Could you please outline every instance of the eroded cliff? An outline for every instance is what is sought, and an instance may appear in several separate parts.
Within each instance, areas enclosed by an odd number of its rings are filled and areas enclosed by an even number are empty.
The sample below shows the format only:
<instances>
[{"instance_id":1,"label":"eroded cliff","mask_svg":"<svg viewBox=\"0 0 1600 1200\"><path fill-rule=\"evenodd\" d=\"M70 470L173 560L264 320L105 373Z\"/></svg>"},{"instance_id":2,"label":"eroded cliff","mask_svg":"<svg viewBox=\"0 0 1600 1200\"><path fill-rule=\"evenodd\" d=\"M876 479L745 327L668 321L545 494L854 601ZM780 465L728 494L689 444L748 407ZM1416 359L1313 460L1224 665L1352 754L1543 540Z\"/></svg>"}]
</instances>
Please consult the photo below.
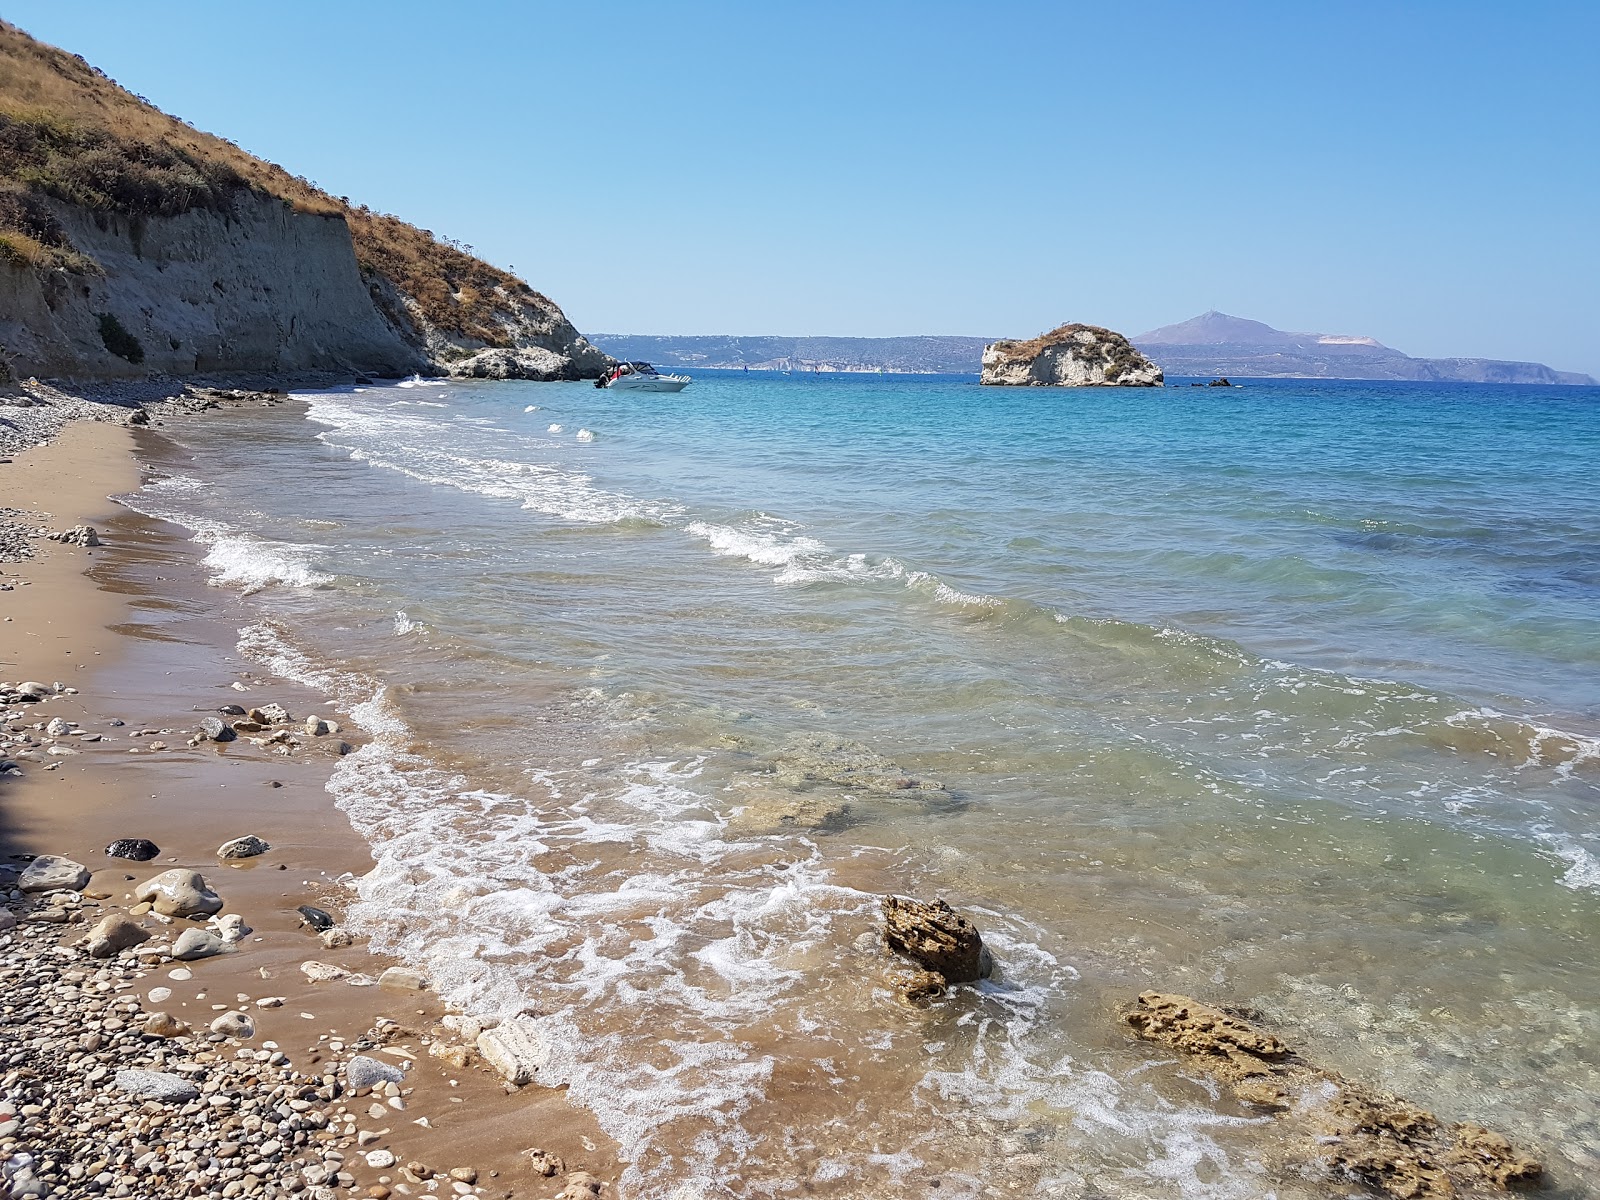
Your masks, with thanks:
<instances>
[{"instance_id":1,"label":"eroded cliff","mask_svg":"<svg viewBox=\"0 0 1600 1200\"><path fill-rule=\"evenodd\" d=\"M556 304L518 279L430 232L335 197L221 139L194 129L121 88L87 63L0 22L0 379L34 375L84 378L235 373L446 373L493 378L575 378L596 376L612 361L581 337Z\"/></svg>"}]
</instances>

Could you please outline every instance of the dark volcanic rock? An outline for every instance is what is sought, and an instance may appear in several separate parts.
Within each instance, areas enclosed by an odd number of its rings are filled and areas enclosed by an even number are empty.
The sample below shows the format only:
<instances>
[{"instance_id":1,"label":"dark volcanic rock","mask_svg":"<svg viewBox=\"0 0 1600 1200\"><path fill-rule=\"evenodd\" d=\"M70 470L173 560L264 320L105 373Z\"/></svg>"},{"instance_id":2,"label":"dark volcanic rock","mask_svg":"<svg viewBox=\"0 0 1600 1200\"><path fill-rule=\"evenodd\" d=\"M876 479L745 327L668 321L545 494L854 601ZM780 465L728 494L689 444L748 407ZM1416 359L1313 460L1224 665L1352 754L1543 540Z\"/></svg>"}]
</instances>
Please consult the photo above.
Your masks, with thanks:
<instances>
[{"instance_id":1,"label":"dark volcanic rock","mask_svg":"<svg viewBox=\"0 0 1600 1200\"><path fill-rule=\"evenodd\" d=\"M953 983L970 982L989 976L992 965L976 927L942 900L929 903L899 896L887 896L884 901L885 937L890 948Z\"/></svg>"},{"instance_id":2,"label":"dark volcanic rock","mask_svg":"<svg viewBox=\"0 0 1600 1200\"><path fill-rule=\"evenodd\" d=\"M123 838L112 841L106 848L105 853L111 857L143 862L153 859L160 854L160 849L150 840L139 838Z\"/></svg>"},{"instance_id":3,"label":"dark volcanic rock","mask_svg":"<svg viewBox=\"0 0 1600 1200\"><path fill-rule=\"evenodd\" d=\"M302 923L314 932L321 933L333 928L335 921L331 915L320 909L309 905L302 905L297 907L296 911L301 915Z\"/></svg>"}]
</instances>

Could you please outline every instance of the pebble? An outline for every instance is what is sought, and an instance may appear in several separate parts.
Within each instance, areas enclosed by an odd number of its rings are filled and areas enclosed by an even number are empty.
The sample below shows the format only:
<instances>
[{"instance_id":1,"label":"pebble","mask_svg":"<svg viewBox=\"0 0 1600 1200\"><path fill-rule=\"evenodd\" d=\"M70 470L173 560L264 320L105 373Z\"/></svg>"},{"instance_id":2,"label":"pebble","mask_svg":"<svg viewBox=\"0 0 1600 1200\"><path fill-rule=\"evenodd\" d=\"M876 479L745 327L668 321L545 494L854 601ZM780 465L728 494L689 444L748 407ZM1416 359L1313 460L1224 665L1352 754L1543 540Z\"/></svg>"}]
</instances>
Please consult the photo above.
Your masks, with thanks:
<instances>
[{"instance_id":1,"label":"pebble","mask_svg":"<svg viewBox=\"0 0 1600 1200\"><path fill-rule=\"evenodd\" d=\"M172 948L172 958L182 961L191 961L226 953L231 947L224 939L208 929L191 928L184 931L177 939Z\"/></svg>"},{"instance_id":2,"label":"pebble","mask_svg":"<svg viewBox=\"0 0 1600 1200\"><path fill-rule=\"evenodd\" d=\"M356 1092L376 1087L385 1083L396 1086L405 1080L405 1072L391 1064L363 1055L358 1055L351 1058L345 1065L344 1071L347 1084Z\"/></svg>"},{"instance_id":3,"label":"pebble","mask_svg":"<svg viewBox=\"0 0 1600 1200\"><path fill-rule=\"evenodd\" d=\"M365 1156L365 1160L368 1166L379 1169L383 1169L393 1167L396 1161L394 1154L385 1148L368 1152Z\"/></svg>"},{"instance_id":4,"label":"pebble","mask_svg":"<svg viewBox=\"0 0 1600 1200\"><path fill-rule=\"evenodd\" d=\"M229 1011L211 1021L210 1030L234 1039L247 1040L254 1038L256 1034L256 1028L253 1019L247 1014L241 1011Z\"/></svg>"}]
</instances>

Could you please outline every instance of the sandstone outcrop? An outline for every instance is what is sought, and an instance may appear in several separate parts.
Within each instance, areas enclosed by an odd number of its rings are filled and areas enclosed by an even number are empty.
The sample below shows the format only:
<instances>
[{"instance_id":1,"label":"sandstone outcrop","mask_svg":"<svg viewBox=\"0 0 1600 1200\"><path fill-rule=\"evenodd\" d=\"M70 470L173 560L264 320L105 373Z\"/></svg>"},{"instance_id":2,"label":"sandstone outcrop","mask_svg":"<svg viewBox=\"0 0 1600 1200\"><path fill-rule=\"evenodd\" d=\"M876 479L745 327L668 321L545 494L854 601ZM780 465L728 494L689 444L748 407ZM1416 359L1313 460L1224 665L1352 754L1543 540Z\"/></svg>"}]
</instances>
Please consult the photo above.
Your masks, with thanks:
<instances>
[{"instance_id":1,"label":"sandstone outcrop","mask_svg":"<svg viewBox=\"0 0 1600 1200\"><path fill-rule=\"evenodd\" d=\"M1002 340L986 346L982 357L981 382L986 385L1039 386L1160 386L1163 382L1163 371L1119 333L1100 327L1081 324L1068 324L1028 341Z\"/></svg>"},{"instance_id":2,"label":"sandstone outcrop","mask_svg":"<svg viewBox=\"0 0 1600 1200\"><path fill-rule=\"evenodd\" d=\"M1238 1101L1273 1113L1293 1129L1306 1161L1319 1161L1329 1169L1401 1200L1443 1200L1464 1191L1477 1192L1537 1183L1543 1174L1539 1162L1517 1152L1506 1138L1473 1123L1446 1124L1426 1110L1301 1059L1287 1044L1241 1017L1181 995L1149 991L1123 1014L1137 1036L1175 1048L1227 1087Z\"/></svg>"}]
</instances>

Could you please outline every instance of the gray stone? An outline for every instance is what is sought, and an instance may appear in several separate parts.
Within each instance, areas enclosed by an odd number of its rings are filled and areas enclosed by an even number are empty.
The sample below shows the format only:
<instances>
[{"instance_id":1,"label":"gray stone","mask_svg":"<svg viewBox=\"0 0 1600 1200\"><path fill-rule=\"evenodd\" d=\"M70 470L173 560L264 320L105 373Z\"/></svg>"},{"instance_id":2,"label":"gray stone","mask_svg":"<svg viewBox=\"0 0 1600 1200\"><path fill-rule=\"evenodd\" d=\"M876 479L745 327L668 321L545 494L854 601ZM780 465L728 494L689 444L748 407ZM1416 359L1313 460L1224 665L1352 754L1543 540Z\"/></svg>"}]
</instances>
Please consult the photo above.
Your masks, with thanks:
<instances>
[{"instance_id":1,"label":"gray stone","mask_svg":"<svg viewBox=\"0 0 1600 1200\"><path fill-rule=\"evenodd\" d=\"M217 850L218 857L225 859L243 859L258 856L270 850L270 843L254 835L246 835L223 843Z\"/></svg>"},{"instance_id":2,"label":"gray stone","mask_svg":"<svg viewBox=\"0 0 1600 1200\"><path fill-rule=\"evenodd\" d=\"M200 732L208 739L215 742L226 742L234 740L237 736L232 728L218 717L212 716L207 716L200 722Z\"/></svg>"},{"instance_id":3,"label":"gray stone","mask_svg":"<svg viewBox=\"0 0 1600 1200\"><path fill-rule=\"evenodd\" d=\"M81 864L61 856L41 855L28 864L18 879L18 887L24 892L39 892L65 889L80 890L89 882L90 872Z\"/></svg>"},{"instance_id":4,"label":"gray stone","mask_svg":"<svg viewBox=\"0 0 1600 1200\"><path fill-rule=\"evenodd\" d=\"M120 1090L140 1098L172 1103L181 1103L198 1098L200 1094L199 1088L185 1079L171 1073L142 1069L130 1069L117 1072L114 1079L115 1086Z\"/></svg>"},{"instance_id":5,"label":"gray stone","mask_svg":"<svg viewBox=\"0 0 1600 1200\"><path fill-rule=\"evenodd\" d=\"M355 1091L370 1089L384 1083L401 1084L405 1078L404 1072L394 1065L363 1055L356 1055L345 1064L345 1075L348 1086Z\"/></svg>"},{"instance_id":6,"label":"gray stone","mask_svg":"<svg viewBox=\"0 0 1600 1200\"><path fill-rule=\"evenodd\" d=\"M181 961L193 961L228 952L231 948L230 944L211 930L190 927L181 934L173 945L172 958Z\"/></svg>"},{"instance_id":7,"label":"gray stone","mask_svg":"<svg viewBox=\"0 0 1600 1200\"><path fill-rule=\"evenodd\" d=\"M513 1086L520 1087L532 1081L538 1071L548 1059L547 1047L535 1021L527 1018L518 1018L481 1033L476 1041L479 1054Z\"/></svg>"},{"instance_id":8,"label":"gray stone","mask_svg":"<svg viewBox=\"0 0 1600 1200\"><path fill-rule=\"evenodd\" d=\"M20 684L16 689L19 694L35 701L40 700L49 695L53 694L53 689L44 683L33 681L27 681Z\"/></svg>"},{"instance_id":9,"label":"gray stone","mask_svg":"<svg viewBox=\"0 0 1600 1200\"><path fill-rule=\"evenodd\" d=\"M105 915L88 934L85 940L87 952L93 958L110 958L123 950L139 944L149 939L150 933L124 913L112 912Z\"/></svg>"},{"instance_id":10,"label":"gray stone","mask_svg":"<svg viewBox=\"0 0 1600 1200\"><path fill-rule=\"evenodd\" d=\"M196 870L174 869L163 873L140 885L134 894L137 900L150 902L157 913L169 916L209 915L220 910L224 904L221 898L208 888L202 876Z\"/></svg>"}]
</instances>

